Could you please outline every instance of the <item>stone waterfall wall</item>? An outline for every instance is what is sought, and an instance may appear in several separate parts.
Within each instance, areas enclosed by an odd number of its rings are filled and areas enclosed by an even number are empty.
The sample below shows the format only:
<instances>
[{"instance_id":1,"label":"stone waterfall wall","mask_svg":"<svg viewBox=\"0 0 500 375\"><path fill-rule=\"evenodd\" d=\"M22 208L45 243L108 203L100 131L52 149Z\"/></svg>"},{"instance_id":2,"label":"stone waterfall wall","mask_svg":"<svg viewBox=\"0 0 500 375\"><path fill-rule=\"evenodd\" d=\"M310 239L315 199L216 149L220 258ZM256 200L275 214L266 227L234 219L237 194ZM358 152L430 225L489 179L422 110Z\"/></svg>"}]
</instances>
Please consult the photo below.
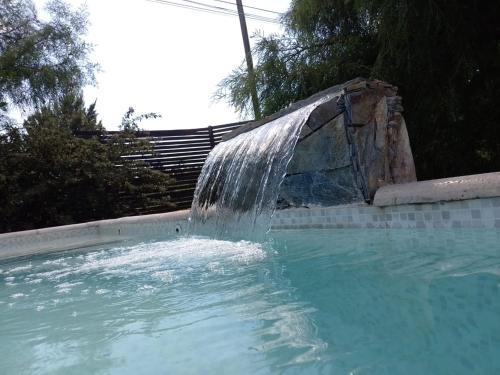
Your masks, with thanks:
<instances>
[{"instance_id":1,"label":"stone waterfall wall","mask_svg":"<svg viewBox=\"0 0 500 375\"><path fill-rule=\"evenodd\" d=\"M261 120L248 123L223 136L223 141L252 130L326 96L334 97L320 106L313 111L302 131L286 176L281 188L277 208L321 206L332 206L360 202L372 202L377 188L390 184L398 184L416 181L416 174L406 126L402 113L403 109L401 97L397 96L397 88L382 81L357 78L343 84L337 85L314 95L307 99L294 103L282 110Z\"/></svg>"},{"instance_id":2,"label":"stone waterfall wall","mask_svg":"<svg viewBox=\"0 0 500 375\"><path fill-rule=\"evenodd\" d=\"M329 93L335 92L335 97L317 108L311 115L303 129L281 189L277 208L312 206L332 206L360 202L371 202L378 188L382 186L417 181L407 130L402 113L401 97L396 96L398 89L384 82L357 79L342 85L330 89Z\"/></svg>"}]
</instances>

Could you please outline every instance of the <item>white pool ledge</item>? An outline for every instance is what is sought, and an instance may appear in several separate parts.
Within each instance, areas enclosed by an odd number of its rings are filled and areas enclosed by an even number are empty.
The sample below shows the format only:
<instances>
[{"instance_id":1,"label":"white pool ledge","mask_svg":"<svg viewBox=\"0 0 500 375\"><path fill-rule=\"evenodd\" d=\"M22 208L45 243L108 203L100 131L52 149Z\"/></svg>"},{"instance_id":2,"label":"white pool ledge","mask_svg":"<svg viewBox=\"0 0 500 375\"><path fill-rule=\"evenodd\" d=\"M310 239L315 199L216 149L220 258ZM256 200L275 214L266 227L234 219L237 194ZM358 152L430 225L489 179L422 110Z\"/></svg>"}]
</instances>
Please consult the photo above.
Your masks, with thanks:
<instances>
[{"instance_id":1,"label":"white pool ledge","mask_svg":"<svg viewBox=\"0 0 500 375\"><path fill-rule=\"evenodd\" d=\"M473 175L416 182L403 184L389 185L379 188L375 194L374 205L379 207L399 205L441 202L465 200L496 197L500 196L500 172Z\"/></svg>"}]
</instances>

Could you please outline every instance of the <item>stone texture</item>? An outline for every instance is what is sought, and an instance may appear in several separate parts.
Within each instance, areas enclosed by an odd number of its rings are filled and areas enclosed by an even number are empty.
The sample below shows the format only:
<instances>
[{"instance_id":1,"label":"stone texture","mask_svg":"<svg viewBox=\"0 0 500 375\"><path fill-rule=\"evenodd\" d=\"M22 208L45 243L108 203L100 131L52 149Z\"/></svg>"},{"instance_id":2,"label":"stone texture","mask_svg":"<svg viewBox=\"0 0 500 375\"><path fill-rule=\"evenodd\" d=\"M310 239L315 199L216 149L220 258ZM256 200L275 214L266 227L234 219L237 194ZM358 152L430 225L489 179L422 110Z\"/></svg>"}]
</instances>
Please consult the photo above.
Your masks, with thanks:
<instances>
[{"instance_id":1,"label":"stone texture","mask_svg":"<svg viewBox=\"0 0 500 375\"><path fill-rule=\"evenodd\" d=\"M312 113L302 131L280 192L279 207L293 207L317 205L327 206L366 201L371 202L377 190L384 185L416 181L416 175L407 131L402 114L401 98L396 96L397 88L380 81L357 80L337 87L339 91L334 98L317 107Z\"/></svg>"},{"instance_id":2,"label":"stone texture","mask_svg":"<svg viewBox=\"0 0 500 375\"><path fill-rule=\"evenodd\" d=\"M310 134L306 133L310 127L306 126L302 129L302 133L296 148L295 154L288 167L287 174L292 175L300 173L315 171L323 169L332 169L343 168L351 164L349 156L349 147L346 141L343 116L330 121L320 130ZM306 137L302 136L305 134L309 135ZM323 168L318 168L318 166L323 166Z\"/></svg>"},{"instance_id":3,"label":"stone texture","mask_svg":"<svg viewBox=\"0 0 500 375\"><path fill-rule=\"evenodd\" d=\"M363 197L361 192L356 186L356 182L350 166L346 167L319 171L308 171L294 175L288 176L284 181L281 188L278 204L278 208L283 208L291 206L297 207L302 206L306 207L313 206L331 206L363 201Z\"/></svg>"},{"instance_id":4,"label":"stone texture","mask_svg":"<svg viewBox=\"0 0 500 375\"><path fill-rule=\"evenodd\" d=\"M231 132L227 133L222 136L222 140L225 141L235 137L238 135L252 130L276 119L292 112L300 108L310 104L327 95L339 95L347 87L353 87L357 85L366 86L366 80L358 77L343 84L336 85L320 92L306 99L293 103L289 106L275 113L257 121L252 121L238 128Z\"/></svg>"}]
</instances>

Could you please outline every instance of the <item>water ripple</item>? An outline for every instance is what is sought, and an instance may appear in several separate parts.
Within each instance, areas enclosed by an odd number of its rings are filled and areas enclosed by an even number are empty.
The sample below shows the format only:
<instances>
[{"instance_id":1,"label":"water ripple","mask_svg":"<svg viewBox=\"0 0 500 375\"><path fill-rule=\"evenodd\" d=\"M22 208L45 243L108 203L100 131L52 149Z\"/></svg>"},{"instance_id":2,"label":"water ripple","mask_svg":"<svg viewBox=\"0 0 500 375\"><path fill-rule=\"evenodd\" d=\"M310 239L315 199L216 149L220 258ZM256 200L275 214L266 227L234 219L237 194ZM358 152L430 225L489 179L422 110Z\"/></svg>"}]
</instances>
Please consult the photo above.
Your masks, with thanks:
<instances>
[{"instance_id":1,"label":"water ripple","mask_svg":"<svg viewBox=\"0 0 500 375\"><path fill-rule=\"evenodd\" d=\"M269 243L219 241L194 237L163 241L126 243L112 248L94 248L85 252L69 252L3 264L0 276L0 345L2 374L33 373L151 373L160 368L168 373L295 373L313 374L350 373L500 373L500 286L499 233L373 231L362 234L357 231L308 231L275 234Z\"/></svg>"}]
</instances>

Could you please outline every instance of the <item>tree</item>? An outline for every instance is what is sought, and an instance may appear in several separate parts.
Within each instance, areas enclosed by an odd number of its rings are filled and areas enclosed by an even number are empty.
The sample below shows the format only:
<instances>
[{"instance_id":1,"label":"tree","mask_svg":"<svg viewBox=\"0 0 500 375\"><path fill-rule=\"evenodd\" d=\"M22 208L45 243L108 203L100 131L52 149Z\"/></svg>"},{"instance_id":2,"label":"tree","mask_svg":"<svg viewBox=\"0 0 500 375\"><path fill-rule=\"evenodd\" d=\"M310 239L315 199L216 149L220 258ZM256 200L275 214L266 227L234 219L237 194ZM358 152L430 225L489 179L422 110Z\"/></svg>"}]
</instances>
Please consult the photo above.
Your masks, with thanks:
<instances>
[{"instance_id":1,"label":"tree","mask_svg":"<svg viewBox=\"0 0 500 375\"><path fill-rule=\"evenodd\" d=\"M144 152L145 145L134 141L133 135L126 133L115 135L105 145L96 139L82 139L74 135L82 130L91 130L97 135L105 130L97 119L95 103L86 109L80 95L70 95L57 103L42 108L28 118L21 128L11 125L5 125L0 133L0 205L2 212L0 219L0 232L28 229L116 217L133 214L137 208L155 205L172 208L167 193L171 180L166 174L153 170L142 163L123 158L126 153Z\"/></svg>"},{"instance_id":2,"label":"tree","mask_svg":"<svg viewBox=\"0 0 500 375\"><path fill-rule=\"evenodd\" d=\"M42 128L51 124L55 121L59 127L74 135L80 132L87 131L99 133L104 133L105 129L101 121L97 121L96 102L92 104L86 109L82 94L77 94L70 92L57 102L51 105L44 106L28 117L27 121L24 123L24 127L30 132L33 128Z\"/></svg>"},{"instance_id":3,"label":"tree","mask_svg":"<svg viewBox=\"0 0 500 375\"><path fill-rule=\"evenodd\" d=\"M419 179L423 179L500 170L500 110L496 102L500 94L500 29L497 21L500 16L500 2L474 0L467 1L451 0L410 1L402 0L293 0L289 11L283 17L284 35L259 36L254 52L257 56L256 74L261 105L264 115L268 115L294 102L335 84L360 76L382 79L397 85L405 101L406 116ZM250 108L250 95L246 71L242 66L222 81L216 97L227 100L242 112Z\"/></svg>"},{"instance_id":4,"label":"tree","mask_svg":"<svg viewBox=\"0 0 500 375\"><path fill-rule=\"evenodd\" d=\"M32 0L0 0L0 109L7 112L9 104L24 109L39 108L46 104L55 103L69 92L76 92L85 85L93 82L96 65L89 61L91 46L82 39L87 27L87 13L84 8L74 11L61 0L50 0L45 8L50 18L47 22L40 19Z\"/></svg>"},{"instance_id":5,"label":"tree","mask_svg":"<svg viewBox=\"0 0 500 375\"><path fill-rule=\"evenodd\" d=\"M158 116L153 113L135 116L132 107L123 118L122 132L112 137L104 145L100 140L105 134L105 128L98 119L95 102L86 108L81 93L83 86L93 82L96 65L89 61L90 46L83 39L87 26L87 14L84 8L74 11L61 0L50 0L47 4L48 22L40 19L32 0L0 0L0 208L0 232L35 228L123 216L136 213L138 208L149 206L171 207L167 193L171 179L166 175L123 155L147 151L149 145L136 139L133 134L141 120ZM8 110L13 107L32 112L21 127L8 118ZM78 138L79 133L91 131L95 136L89 139Z\"/></svg>"}]
</instances>

